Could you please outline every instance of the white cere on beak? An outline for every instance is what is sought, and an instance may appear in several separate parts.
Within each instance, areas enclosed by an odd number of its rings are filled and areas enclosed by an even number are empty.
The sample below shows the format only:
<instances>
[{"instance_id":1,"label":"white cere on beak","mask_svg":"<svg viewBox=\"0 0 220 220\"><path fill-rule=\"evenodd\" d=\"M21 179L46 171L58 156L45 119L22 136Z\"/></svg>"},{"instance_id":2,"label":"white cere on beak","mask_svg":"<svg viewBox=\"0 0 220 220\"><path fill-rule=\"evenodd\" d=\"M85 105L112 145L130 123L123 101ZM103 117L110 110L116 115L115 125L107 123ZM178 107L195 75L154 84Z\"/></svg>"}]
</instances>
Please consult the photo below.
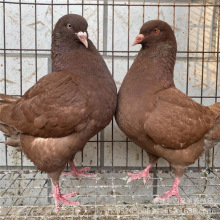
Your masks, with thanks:
<instances>
[{"instance_id":1,"label":"white cere on beak","mask_svg":"<svg viewBox=\"0 0 220 220\"><path fill-rule=\"evenodd\" d=\"M85 32L81 32L81 31L77 33L76 33L78 37L86 37L87 39L87 33Z\"/></svg>"},{"instance_id":2,"label":"white cere on beak","mask_svg":"<svg viewBox=\"0 0 220 220\"><path fill-rule=\"evenodd\" d=\"M86 32L81 32L81 31L77 33L75 33L78 37L80 41L84 44L87 49L88 47L87 34Z\"/></svg>"}]
</instances>

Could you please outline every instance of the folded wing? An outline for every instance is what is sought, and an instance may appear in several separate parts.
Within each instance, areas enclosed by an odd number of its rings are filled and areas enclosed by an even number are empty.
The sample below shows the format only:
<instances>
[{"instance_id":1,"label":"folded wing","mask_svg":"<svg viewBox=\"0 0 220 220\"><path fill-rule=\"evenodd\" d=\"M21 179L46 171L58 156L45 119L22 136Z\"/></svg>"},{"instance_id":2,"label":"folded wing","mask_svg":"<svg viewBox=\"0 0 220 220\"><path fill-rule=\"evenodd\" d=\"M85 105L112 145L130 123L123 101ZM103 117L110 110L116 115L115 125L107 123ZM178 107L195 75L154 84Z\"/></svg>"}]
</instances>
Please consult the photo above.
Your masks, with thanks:
<instances>
[{"instance_id":1,"label":"folded wing","mask_svg":"<svg viewBox=\"0 0 220 220\"><path fill-rule=\"evenodd\" d=\"M88 94L82 89L77 77L73 73L63 72L57 72L53 73L53 78L51 74L44 76L17 101L5 106L1 109L0 120L2 123L10 126L21 132L34 136L43 137L62 137L81 130L86 126L89 115L90 107L85 96Z\"/></svg>"},{"instance_id":2,"label":"folded wing","mask_svg":"<svg viewBox=\"0 0 220 220\"><path fill-rule=\"evenodd\" d=\"M208 107L200 105L194 101L186 95L174 87L161 91L155 94L154 101L154 109L150 112L146 112L146 119L144 127L148 135L157 143L169 148L178 149L182 149L186 148L192 144L203 138L210 129L214 123L215 119L214 114Z\"/></svg>"}]
</instances>

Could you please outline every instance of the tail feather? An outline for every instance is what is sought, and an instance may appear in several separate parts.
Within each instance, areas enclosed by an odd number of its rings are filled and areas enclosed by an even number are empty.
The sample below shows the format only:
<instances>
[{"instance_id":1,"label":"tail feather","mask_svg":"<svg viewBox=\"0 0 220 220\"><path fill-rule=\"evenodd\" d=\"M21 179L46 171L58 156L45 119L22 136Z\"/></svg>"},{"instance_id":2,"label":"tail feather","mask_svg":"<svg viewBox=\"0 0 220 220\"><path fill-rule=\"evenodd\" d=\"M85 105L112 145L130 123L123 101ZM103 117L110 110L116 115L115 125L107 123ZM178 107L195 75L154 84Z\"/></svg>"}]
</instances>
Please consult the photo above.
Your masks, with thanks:
<instances>
[{"instance_id":1,"label":"tail feather","mask_svg":"<svg viewBox=\"0 0 220 220\"><path fill-rule=\"evenodd\" d=\"M10 104L14 103L19 99L18 97L14 97L9 95L3 94L0 93L0 123L2 123L1 118L1 112L4 107Z\"/></svg>"},{"instance_id":2,"label":"tail feather","mask_svg":"<svg viewBox=\"0 0 220 220\"><path fill-rule=\"evenodd\" d=\"M210 109L215 115L217 119L220 115L220 102L218 102L214 104L210 106L209 107Z\"/></svg>"},{"instance_id":3,"label":"tail feather","mask_svg":"<svg viewBox=\"0 0 220 220\"><path fill-rule=\"evenodd\" d=\"M9 126L4 124L0 124L0 129L4 134L7 138L8 137L13 136L18 134L19 132L12 127Z\"/></svg>"},{"instance_id":4,"label":"tail feather","mask_svg":"<svg viewBox=\"0 0 220 220\"><path fill-rule=\"evenodd\" d=\"M17 150L20 150L21 148L20 138L20 134L17 130L12 127L9 126L5 124L1 121L1 111L4 107L13 103L17 101L19 98L4 94L0 94L0 128L0 132L1 130L6 138L7 136L6 144L15 147L17 147Z\"/></svg>"},{"instance_id":5,"label":"tail feather","mask_svg":"<svg viewBox=\"0 0 220 220\"><path fill-rule=\"evenodd\" d=\"M4 124L0 124L0 132L1 130L6 138L7 136L7 139L5 143L5 144L15 147L21 147L20 138L20 133L16 130L13 128L9 126ZM18 150L20 150L19 148Z\"/></svg>"},{"instance_id":6,"label":"tail feather","mask_svg":"<svg viewBox=\"0 0 220 220\"><path fill-rule=\"evenodd\" d=\"M20 97L15 97L10 95L2 94L0 92L0 99L1 99L8 102L16 102L19 98Z\"/></svg>"},{"instance_id":7,"label":"tail feather","mask_svg":"<svg viewBox=\"0 0 220 220\"><path fill-rule=\"evenodd\" d=\"M5 143L7 145L14 147L21 147L20 136L21 135L15 137L11 137L8 139L7 140Z\"/></svg>"}]
</instances>

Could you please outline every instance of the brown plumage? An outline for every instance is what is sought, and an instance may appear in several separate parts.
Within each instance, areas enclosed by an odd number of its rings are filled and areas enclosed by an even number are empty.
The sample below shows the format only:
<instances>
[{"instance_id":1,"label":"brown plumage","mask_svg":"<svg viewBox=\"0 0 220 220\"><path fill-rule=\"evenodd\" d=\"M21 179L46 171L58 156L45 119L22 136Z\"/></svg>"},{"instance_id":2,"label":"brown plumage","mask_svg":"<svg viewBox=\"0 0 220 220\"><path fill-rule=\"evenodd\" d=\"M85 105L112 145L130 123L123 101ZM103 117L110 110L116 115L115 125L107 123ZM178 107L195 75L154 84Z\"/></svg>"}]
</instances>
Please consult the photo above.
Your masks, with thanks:
<instances>
[{"instance_id":1,"label":"brown plumage","mask_svg":"<svg viewBox=\"0 0 220 220\"><path fill-rule=\"evenodd\" d=\"M81 171L89 169L87 168L77 170L72 162L76 153L84 147L88 140L109 124L114 114L116 106L116 87L113 79L102 57L93 44L87 37L87 22L83 17L73 14L62 16L57 23L53 32L52 49L53 72L43 77L20 98L17 100L9 96L0 95L3 100L0 103L0 128L11 140L11 145L16 146L21 145L22 150L27 156L36 166L39 170L47 172L51 178L53 183L55 201L57 211L59 208L59 201L68 204L77 204L64 199L76 194L74 193L64 195L60 194L58 182L61 174L67 162L69 162L72 169L71 173L77 176L88 176ZM12 137L17 134L17 139Z\"/></svg>"},{"instance_id":2,"label":"brown plumage","mask_svg":"<svg viewBox=\"0 0 220 220\"><path fill-rule=\"evenodd\" d=\"M133 45L140 43L142 47L130 69L124 79L118 94L118 104L116 114L116 120L121 130L135 143L146 151L149 157L149 166L142 172L135 174L130 174L129 182L135 179L143 177L144 183L149 176L149 172L152 166L156 164L159 158L163 158L169 162L173 169L176 177L173 186L170 191L166 192L163 197L158 197L157 200L164 200L175 194L181 200L178 191L178 185L186 167L195 162L204 151L204 149L213 147L220 138L220 102L208 107L200 105L176 88L173 79L173 73L177 48L175 36L170 26L165 22L158 20L153 20L143 24L139 34L136 38Z\"/></svg>"}]
</instances>

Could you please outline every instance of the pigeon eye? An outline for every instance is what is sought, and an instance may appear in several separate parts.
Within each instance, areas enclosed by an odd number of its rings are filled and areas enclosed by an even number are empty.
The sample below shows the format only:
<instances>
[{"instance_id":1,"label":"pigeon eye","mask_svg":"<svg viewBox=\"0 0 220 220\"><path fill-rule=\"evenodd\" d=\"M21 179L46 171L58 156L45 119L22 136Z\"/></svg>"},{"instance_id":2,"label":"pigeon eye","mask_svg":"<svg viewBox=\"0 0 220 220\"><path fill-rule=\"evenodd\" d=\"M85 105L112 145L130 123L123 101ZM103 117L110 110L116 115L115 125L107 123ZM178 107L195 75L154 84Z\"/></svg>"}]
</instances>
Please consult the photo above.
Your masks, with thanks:
<instances>
[{"instance_id":1,"label":"pigeon eye","mask_svg":"<svg viewBox=\"0 0 220 220\"><path fill-rule=\"evenodd\" d=\"M72 29L72 25L69 23L68 22L67 27L68 29Z\"/></svg>"},{"instance_id":2,"label":"pigeon eye","mask_svg":"<svg viewBox=\"0 0 220 220\"><path fill-rule=\"evenodd\" d=\"M153 31L153 33L159 33L161 31L157 28L156 27Z\"/></svg>"}]
</instances>

